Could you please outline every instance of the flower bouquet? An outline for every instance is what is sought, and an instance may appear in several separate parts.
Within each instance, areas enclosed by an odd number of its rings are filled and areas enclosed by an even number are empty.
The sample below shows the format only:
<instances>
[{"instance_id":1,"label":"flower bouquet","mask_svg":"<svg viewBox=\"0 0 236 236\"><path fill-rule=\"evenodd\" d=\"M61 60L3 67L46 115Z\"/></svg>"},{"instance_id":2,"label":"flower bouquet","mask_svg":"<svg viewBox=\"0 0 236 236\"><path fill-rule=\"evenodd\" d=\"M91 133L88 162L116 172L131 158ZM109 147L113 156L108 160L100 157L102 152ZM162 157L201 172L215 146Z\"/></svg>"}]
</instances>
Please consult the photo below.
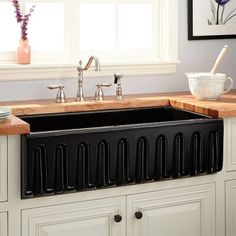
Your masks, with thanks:
<instances>
[{"instance_id":1,"label":"flower bouquet","mask_svg":"<svg viewBox=\"0 0 236 236\"><path fill-rule=\"evenodd\" d=\"M27 34L29 19L36 6L34 5L31 7L28 14L23 14L21 10L20 4L18 0L12 0L13 6L15 8L15 12L17 23L20 23L21 25L21 35L20 44L17 50L17 60L18 64L30 64L31 58L31 50L28 41L28 32Z\"/></svg>"}]
</instances>

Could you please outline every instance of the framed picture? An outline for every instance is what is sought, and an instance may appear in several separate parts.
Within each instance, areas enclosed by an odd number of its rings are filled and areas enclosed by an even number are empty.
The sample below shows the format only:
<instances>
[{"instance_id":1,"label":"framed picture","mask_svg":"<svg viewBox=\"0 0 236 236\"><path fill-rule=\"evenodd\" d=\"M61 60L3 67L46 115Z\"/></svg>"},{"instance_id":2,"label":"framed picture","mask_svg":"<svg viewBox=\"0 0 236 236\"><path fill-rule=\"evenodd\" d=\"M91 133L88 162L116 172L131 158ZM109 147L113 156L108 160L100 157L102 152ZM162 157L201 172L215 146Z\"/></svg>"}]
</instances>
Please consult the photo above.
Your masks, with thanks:
<instances>
[{"instance_id":1,"label":"framed picture","mask_svg":"<svg viewBox=\"0 0 236 236\"><path fill-rule=\"evenodd\" d=\"M217 39L236 38L236 0L188 0L188 39L190 40L213 39Z\"/></svg>"}]
</instances>

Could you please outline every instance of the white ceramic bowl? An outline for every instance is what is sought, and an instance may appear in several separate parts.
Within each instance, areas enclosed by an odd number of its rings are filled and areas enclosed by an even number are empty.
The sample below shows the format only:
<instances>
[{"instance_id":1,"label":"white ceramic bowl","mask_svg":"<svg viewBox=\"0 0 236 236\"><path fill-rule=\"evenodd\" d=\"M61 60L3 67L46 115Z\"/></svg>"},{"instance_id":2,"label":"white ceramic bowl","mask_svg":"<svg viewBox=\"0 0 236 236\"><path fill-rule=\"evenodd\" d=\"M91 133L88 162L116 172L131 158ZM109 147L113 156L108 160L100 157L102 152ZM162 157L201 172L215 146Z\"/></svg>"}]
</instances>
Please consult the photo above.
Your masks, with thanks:
<instances>
[{"instance_id":1,"label":"white ceramic bowl","mask_svg":"<svg viewBox=\"0 0 236 236\"><path fill-rule=\"evenodd\" d=\"M226 93L232 89L233 85L233 80L229 77L228 77L224 74L220 74L220 73L212 75L213 74L207 73L186 73L187 78L188 76L189 83L189 87L190 91L194 97L195 96L197 99L206 100L217 100L222 94ZM225 84L228 80L230 81L230 85L228 89L226 91L225 88Z\"/></svg>"}]
</instances>

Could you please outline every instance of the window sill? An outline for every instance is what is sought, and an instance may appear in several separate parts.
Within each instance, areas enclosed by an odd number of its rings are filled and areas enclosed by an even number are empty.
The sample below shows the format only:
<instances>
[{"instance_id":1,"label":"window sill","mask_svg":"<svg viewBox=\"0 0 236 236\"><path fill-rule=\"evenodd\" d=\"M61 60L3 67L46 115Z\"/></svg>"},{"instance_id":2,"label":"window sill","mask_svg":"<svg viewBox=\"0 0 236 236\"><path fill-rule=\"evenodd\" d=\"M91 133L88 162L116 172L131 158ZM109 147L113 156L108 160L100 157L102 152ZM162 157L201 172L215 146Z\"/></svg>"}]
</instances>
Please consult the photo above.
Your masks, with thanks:
<instances>
[{"instance_id":1,"label":"window sill","mask_svg":"<svg viewBox=\"0 0 236 236\"><path fill-rule=\"evenodd\" d=\"M76 65L70 64L32 64L28 65L8 64L0 64L0 81L28 80L59 79L76 78L77 74ZM94 72L92 69L86 72L86 77L99 77L110 76L118 71L126 75L132 76L143 75L171 74L175 73L177 69L177 65L180 64L178 60L174 61L159 61L140 63L131 63L111 65L105 64L106 65L101 65L102 71L98 73Z\"/></svg>"}]
</instances>

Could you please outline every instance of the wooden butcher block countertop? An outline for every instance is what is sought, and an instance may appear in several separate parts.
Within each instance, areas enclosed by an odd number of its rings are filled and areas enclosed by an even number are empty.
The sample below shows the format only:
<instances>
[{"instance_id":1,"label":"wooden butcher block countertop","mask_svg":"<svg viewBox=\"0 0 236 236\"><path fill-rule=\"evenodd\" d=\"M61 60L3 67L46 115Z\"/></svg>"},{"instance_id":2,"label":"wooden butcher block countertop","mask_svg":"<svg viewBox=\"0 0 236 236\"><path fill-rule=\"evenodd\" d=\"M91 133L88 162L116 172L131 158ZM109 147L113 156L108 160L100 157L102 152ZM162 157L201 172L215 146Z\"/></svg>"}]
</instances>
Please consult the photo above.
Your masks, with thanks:
<instances>
[{"instance_id":1,"label":"wooden butcher block countertop","mask_svg":"<svg viewBox=\"0 0 236 236\"><path fill-rule=\"evenodd\" d=\"M68 99L67 103L63 104L58 104L53 100L38 100L10 102L6 102L0 103L0 106L7 106L11 108L13 115L5 121L0 122L0 135L19 134L30 133L29 125L15 116L42 114L71 112L88 111L98 110L119 109L127 108L150 107L171 106L207 115L218 118L236 117L236 90L234 90L224 95L218 101L201 101L194 98L193 96L186 92L176 93L154 94L130 95L126 96L121 100L115 100L114 97L106 97L106 101L98 102L94 101L92 98L88 98L86 102L80 103L73 101L76 99Z\"/></svg>"},{"instance_id":2,"label":"wooden butcher block countertop","mask_svg":"<svg viewBox=\"0 0 236 236\"><path fill-rule=\"evenodd\" d=\"M222 96L219 100L215 101L204 101L198 100L191 95L190 94L186 94L178 95L170 97L170 105L176 108L179 108L211 116L217 118L236 117L236 90L234 90L230 93L228 93Z\"/></svg>"},{"instance_id":3,"label":"wooden butcher block countertop","mask_svg":"<svg viewBox=\"0 0 236 236\"><path fill-rule=\"evenodd\" d=\"M30 132L30 128L29 124L28 124L20 119L13 115L10 116L10 117L5 120L0 122L0 135L12 135L21 134L25 134Z\"/></svg>"}]
</instances>

